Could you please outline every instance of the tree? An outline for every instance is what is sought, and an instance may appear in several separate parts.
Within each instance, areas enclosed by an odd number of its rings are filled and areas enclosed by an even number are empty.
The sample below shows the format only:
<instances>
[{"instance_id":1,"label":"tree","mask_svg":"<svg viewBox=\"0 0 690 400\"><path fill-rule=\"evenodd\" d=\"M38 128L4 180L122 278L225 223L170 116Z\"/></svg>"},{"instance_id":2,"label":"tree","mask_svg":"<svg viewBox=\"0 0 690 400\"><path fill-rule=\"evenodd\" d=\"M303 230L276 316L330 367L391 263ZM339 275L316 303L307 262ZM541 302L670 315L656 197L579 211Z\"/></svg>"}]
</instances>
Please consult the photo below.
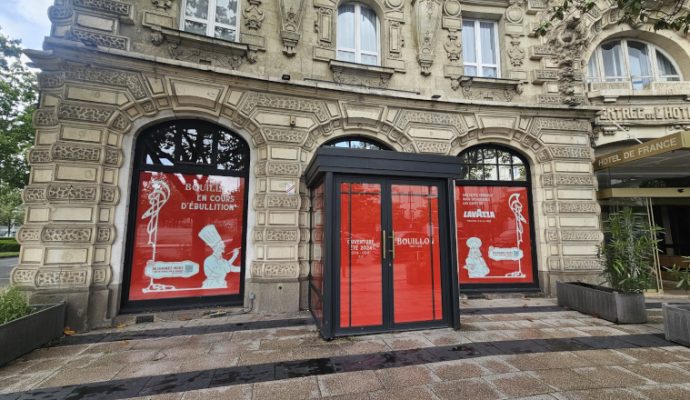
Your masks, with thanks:
<instances>
[{"instance_id":1,"label":"tree","mask_svg":"<svg viewBox=\"0 0 690 400\"><path fill-rule=\"evenodd\" d=\"M23 220L24 214L24 210L22 205L21 190L14 188L16 189L3 190L0 194L0 224L7 228L7 236L11 235L12 226L21 223Z\"/></svg>"},{"instance_id":2,"label":"tree","mask_svg":"<svg viewBox=\"0 0 690 400\"><path fill-rule=\"evenodd\" d=\"M620 23L626 23L632 26L649 23L655 31L666 29L686 33L690 30L690 9L684 7L686 0L616 0L616 6L621 12ZM553 26L553 21L563 21L565 17L574 12L579 12L583 13L591 10L596 4L596 0L556 0L547 17L536 29L536 33L542 36L546 35Z\"/></svg>"},{"instance_id":3,"label":"tree","mask_svg":"<svg viewBox=\"0 0 690 400\"><path fill-rule=\"evenodd\" d=\"M20 40L7 38L0 30L0 195L5 194L24 187L28 180L28 164L26 158L26 153L34 141L35 132L32 126L32 117L36 106L37 94L36 75L20 60L21 54Z\"/></svg>"}]
</instances>

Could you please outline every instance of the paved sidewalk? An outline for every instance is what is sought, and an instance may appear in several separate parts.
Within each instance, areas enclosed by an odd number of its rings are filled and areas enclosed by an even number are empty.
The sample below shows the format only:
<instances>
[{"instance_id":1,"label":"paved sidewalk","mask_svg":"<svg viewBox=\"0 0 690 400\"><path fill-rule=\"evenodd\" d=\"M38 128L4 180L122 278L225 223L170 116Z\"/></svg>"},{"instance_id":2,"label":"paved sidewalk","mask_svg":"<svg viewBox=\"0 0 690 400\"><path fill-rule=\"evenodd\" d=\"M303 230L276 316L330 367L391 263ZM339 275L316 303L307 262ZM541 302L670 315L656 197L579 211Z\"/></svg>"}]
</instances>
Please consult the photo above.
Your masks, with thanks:
<instances>
[{"instance_id":1,"label":"paved sidewalk","mask_svg":"<svg viewBox=\"0 0 690 400\"><path fill-rule=\"evenodd\" d=\"M461 330L442 329L351 337L327 342L320 339L307 313L276 316L254 314L185 320L174 319L186 314L167 314L171 320L97 331L65 338L52 347L40 349L0 369L0 399L124 399L295 399L316 398L361 399L495 399L511 398L548 399L690 399L690 349L663 340L661 313L658 303L650 303L650 322L643 325L617 325L558 307L552 299L461 300Z\"/></svg>"}]
</instances>

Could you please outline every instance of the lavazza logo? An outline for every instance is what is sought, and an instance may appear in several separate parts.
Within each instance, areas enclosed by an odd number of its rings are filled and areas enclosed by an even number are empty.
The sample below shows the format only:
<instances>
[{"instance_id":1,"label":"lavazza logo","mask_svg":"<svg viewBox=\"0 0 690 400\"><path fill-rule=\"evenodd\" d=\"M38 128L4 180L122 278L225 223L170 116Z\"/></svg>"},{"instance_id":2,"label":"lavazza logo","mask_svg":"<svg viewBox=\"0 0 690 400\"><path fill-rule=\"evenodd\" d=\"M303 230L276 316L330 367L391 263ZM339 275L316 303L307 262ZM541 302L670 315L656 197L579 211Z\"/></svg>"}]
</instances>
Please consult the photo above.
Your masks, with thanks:
<instances>
[{"instance_id":1,"label":"lavazza logo","mask_svg":"<svg viewBox=\"0 0 690 400\"><path fill-rule=\"evenodd\" d=\"M464 211L464 217L467 218L475 218L490 219L494 219L496 214L492 211L484 211L480 209L475 209L477 210L468 210Z\"/></svg>"}]
</instances>

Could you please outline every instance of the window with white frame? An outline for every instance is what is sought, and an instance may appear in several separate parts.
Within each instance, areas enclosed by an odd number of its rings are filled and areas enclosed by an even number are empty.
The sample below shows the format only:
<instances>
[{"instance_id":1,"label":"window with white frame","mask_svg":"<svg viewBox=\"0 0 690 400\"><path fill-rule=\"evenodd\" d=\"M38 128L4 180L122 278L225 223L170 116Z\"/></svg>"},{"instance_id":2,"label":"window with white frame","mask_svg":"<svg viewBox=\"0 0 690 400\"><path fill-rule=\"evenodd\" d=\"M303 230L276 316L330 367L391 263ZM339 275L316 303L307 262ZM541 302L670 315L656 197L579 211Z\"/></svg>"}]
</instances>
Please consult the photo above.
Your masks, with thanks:
<instances>
[{"instance_id":1,"label":"window with white frame","mask_svg":"<svg viewBox=\"0 0 690 400\"><path fill-rule=\"evenodd\" d=\"M337 59L350 62L373 65L379 65L379 52L380 48L379 31L379 21L375 12L370 8L359 3L345 3L338 8L337 31Z\"/></svg>"},{"instance_id":2,"label":"window with white frame","mask_svg":"<svg viewBox=\"0 0 690 400\"><path fill-rule=\"evenodd\" d=\"M608 82L630 82L633 90L648 89L652 81L681 81L681 76L675 62L671 58L655 45L635 40L622 39L605 42L598 47L590 58L587 69L588 81L593 83Z\"/></svg>"},{"instance_id":3,"label":"window with white frame","mask_svg":"<svg viewBox=\"0 0 690 400\"><path fill-rule=\"evenodd\" d=\"M231 41L236 41L238 37L238 28L239 0L184 0L181 25L184 31Z\"/></svg>"},{"instance_id":4,"label":"window with white frame","mask_svg":"<svg viewBox=\"0 0 690 400\"><path fill-rule=\"evenodd\" d=\"M462 33L463 51L464 75L471 76L496 78L500 77L500 66L498 44L497 23L493 21L467 19L463 19L463 28Z\"/></svg>"}]
</instances>

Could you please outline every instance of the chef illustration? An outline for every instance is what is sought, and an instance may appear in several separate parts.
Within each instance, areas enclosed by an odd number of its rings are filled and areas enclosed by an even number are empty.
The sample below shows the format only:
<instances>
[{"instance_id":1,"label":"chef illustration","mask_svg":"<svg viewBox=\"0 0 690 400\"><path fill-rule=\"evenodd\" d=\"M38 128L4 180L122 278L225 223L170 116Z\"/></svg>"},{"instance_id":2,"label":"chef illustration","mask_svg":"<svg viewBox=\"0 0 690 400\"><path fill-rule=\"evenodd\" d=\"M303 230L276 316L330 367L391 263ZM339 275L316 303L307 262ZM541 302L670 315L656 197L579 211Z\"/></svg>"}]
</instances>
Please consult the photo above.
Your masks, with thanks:
<instances>
[{"instance_id":1,"label":"chef illustration","mask_svg":"<svg viewBox=\"0 0 690 400\"><path fill-rule=\"evenodd\" d=\"M240 253L240 248L235 248L232 253L230 260L226 260L223 254L225 250L225 245L215 226L210 224L201 229L198 235L214 252L204 260L204 273L206 276L201 288L212 289L216 289L227 288L226 275L230 272L240 272L240 266L234 265Z\"/></svg>"}]
</instances>

